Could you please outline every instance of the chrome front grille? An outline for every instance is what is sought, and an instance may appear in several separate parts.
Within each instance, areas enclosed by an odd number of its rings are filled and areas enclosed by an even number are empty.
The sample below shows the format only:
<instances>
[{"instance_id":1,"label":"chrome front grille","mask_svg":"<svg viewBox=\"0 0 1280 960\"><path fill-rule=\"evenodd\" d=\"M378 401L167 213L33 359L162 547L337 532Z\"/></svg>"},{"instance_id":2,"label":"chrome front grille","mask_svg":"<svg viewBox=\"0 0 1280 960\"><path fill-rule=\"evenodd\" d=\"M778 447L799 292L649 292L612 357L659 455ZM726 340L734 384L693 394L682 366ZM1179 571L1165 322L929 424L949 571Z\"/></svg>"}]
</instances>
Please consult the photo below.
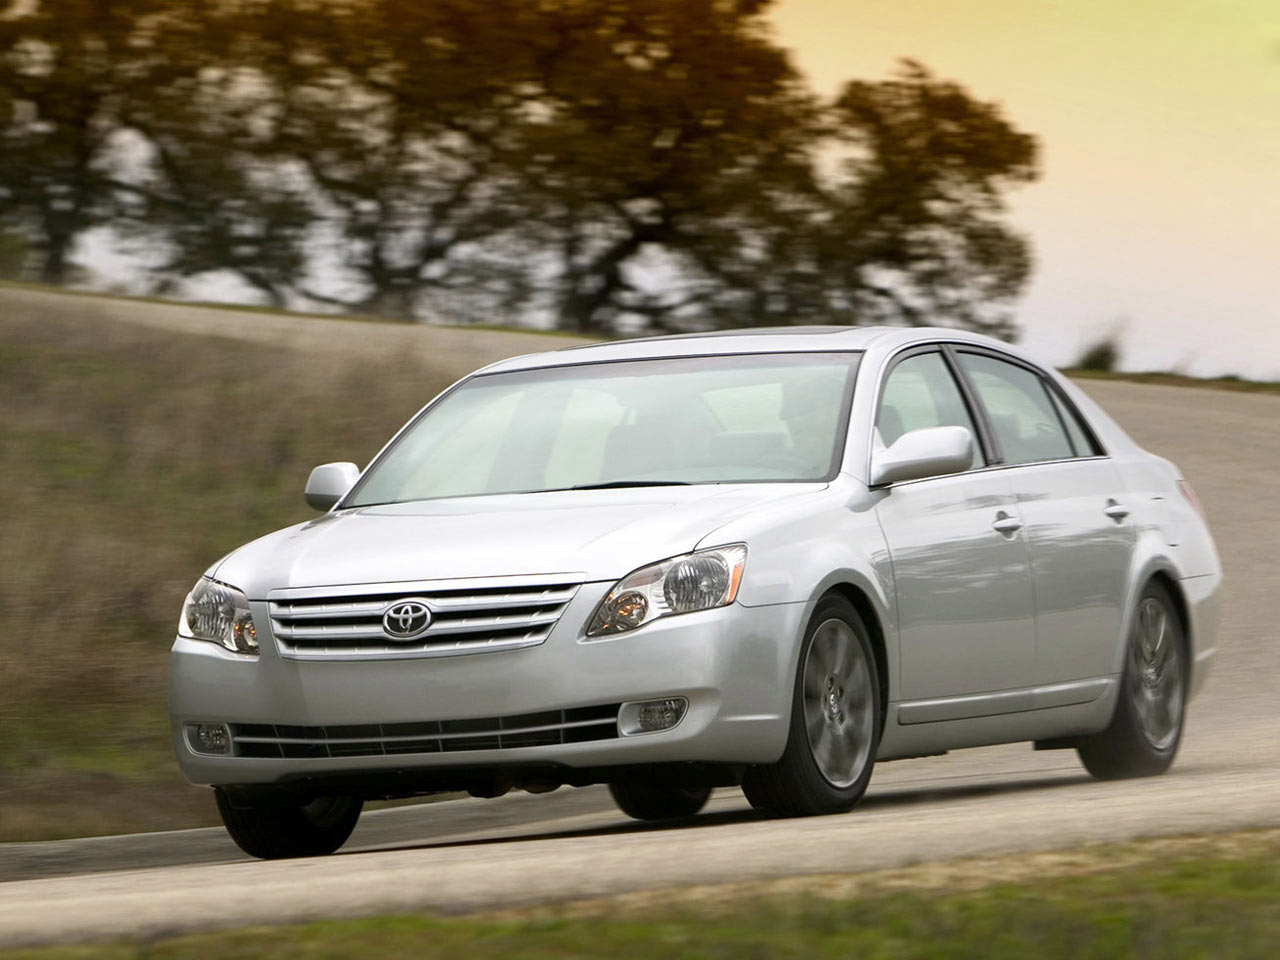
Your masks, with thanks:
<instances>
[{"instance_id":1,"label":"chrome front grille","mask_svg":"<svg viewBox=\"0 0 1280 960\"><path fill-rule=\"evenodd\" d=\"M280 590L269 593L268 604L272 630L281 656L293 659L384 659L445 656L523 648L544 642L581 585L561 579L523 580L518 581L441 581L358 587ZM433 615L426 633L410 641L391 639L383 628L383 617L389 607L406 598L423 599Z\"/></svg>"},{"instance_id":2,"label":"chrome front grille","mask_svg":"<svg viewBox=\"0 0 1280 960\"><path fill-rule=\"evenodd\" d=\"M309 726L266 724L232 724L231 729L234 755L243 757L294 758L353 757L502 749L587 742L617 738L618 703L495 718L384 724Z\"/></svg>"}]
</instances>

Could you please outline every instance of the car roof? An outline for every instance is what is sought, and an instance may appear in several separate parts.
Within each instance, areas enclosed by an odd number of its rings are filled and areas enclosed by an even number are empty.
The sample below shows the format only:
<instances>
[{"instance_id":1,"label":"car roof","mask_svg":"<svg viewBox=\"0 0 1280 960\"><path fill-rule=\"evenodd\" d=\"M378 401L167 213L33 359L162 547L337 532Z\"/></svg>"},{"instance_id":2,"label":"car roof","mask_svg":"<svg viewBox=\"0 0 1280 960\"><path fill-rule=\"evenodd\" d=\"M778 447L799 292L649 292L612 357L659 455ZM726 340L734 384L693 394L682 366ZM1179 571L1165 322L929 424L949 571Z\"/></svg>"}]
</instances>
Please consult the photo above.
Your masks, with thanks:
<instances>
[{"instance_id":1,"label":"car roof","mask_svg":"<svg viewBox=\"0 0 1280 960\"><path fill-rule=\"evenodd\" d=\"M873 346L895 349L904 346L941 340L971 342L1009 349L1007 344L984 335L940 327L907 328L883 326L795 326L786 327L748 328L579 344L544 353L529 354L499 361L477 372L490 373L613 361L754 353L830 352L864 351Z\"/></svg>"}]
</instances>

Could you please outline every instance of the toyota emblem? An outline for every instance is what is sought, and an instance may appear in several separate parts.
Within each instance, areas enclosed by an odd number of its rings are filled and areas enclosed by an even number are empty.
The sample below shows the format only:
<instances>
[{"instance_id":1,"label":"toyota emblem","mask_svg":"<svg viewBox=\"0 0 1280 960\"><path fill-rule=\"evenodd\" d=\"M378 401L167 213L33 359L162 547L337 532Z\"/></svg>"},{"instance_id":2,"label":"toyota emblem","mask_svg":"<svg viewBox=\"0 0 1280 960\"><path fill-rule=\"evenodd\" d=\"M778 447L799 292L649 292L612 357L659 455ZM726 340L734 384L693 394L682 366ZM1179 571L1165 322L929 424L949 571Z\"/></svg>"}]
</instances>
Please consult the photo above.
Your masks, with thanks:
<instances>
[{"instance_id":1,"label":"toyota emblem","mask_svg":"<svg viewBox=\"0 0 1280 960\"><path fill-rule=\"evenodd\" d=\"M385 610L382 620L382 628L386 637L394 641L410 641L422 636L430 627L432 620L432 613L425 600L418 598L411 598L395 602Z\"/></svg>"}]
</instances>

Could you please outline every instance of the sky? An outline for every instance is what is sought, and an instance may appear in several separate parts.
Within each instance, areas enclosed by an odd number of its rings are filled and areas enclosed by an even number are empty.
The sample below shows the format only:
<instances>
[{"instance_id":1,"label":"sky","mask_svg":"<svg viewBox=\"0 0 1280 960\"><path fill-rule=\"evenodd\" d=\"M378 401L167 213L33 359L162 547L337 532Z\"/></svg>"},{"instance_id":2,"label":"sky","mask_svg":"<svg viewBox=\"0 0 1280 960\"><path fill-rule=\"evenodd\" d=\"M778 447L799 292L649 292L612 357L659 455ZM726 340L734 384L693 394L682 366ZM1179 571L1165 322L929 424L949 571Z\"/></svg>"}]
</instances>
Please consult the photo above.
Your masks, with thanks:
<instances>
[{"instance_id":1,"label":"sky","mask_svg":"<svg viewBox=\"0 0 1280 960\"><path fill-rule=\"evenodd\" d=\"M778 0L773 16L778 38L821 92L831 94L846 80L886 78L900 57L916 58L940 76L958 81L977 97L1001 103L1010 122L1040 138L1042 179L1012 194L1012 219L1033 241L1036 271L1018 306L1023 345L1053 364L1071 363L1085 345L1119 326L1124 368L1177 369L1196 375L1227 373L1280 381L1280 0Z\"/></svg>"}]
</instances>

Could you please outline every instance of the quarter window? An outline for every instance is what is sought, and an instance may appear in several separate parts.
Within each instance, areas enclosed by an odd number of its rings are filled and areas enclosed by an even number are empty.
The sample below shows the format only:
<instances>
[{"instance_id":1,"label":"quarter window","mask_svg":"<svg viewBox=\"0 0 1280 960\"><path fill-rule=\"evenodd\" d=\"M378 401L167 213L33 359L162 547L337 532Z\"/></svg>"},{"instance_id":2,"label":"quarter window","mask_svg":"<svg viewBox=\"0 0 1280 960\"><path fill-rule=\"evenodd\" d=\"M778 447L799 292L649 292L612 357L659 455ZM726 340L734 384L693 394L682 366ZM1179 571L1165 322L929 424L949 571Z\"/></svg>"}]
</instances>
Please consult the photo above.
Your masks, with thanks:
<instances>
[{"instance_id":1,"label":"quarter window","mask_svg":"<svg viewBox=\"0 0 1280 960\"><path fill-rule=\"evenodd\" d=\"M1017 464L1070 458L1074 456L1073 448L1042 378L1026 368L985 355L960 353L960 362L971 380L986 411L1005 463Z\"/></svg>"},{"instance_id":2,"label":"quarter window","mask_svg":"<svg viewBox=\"0 0 1280 960\"><path fill-rule=\"evenodd\" d=\"M1100 452L1098 448L1084 428L1076 411L1065 402L1056 390L1050 389L1049 391L1055 407L1065 425L1075 451L1076 456L1081 457L1097 456Z\"/></svg>"},{"instance_id":3,"label":"quarter window","mask_svg":"<svg viewBox=\"0 0 1280 960\"><path fill-rule=\"evenodd\" d=\"M890 446L905 433L920 429L942 426L961 426L969 430L974 442L974 461L970 468L983 463L978 444L978 435L960 390L946 362L940 353L932 352L908 357L893 367L885 383L875 428L883 445Z\"/></svg>"}]
</instances>

